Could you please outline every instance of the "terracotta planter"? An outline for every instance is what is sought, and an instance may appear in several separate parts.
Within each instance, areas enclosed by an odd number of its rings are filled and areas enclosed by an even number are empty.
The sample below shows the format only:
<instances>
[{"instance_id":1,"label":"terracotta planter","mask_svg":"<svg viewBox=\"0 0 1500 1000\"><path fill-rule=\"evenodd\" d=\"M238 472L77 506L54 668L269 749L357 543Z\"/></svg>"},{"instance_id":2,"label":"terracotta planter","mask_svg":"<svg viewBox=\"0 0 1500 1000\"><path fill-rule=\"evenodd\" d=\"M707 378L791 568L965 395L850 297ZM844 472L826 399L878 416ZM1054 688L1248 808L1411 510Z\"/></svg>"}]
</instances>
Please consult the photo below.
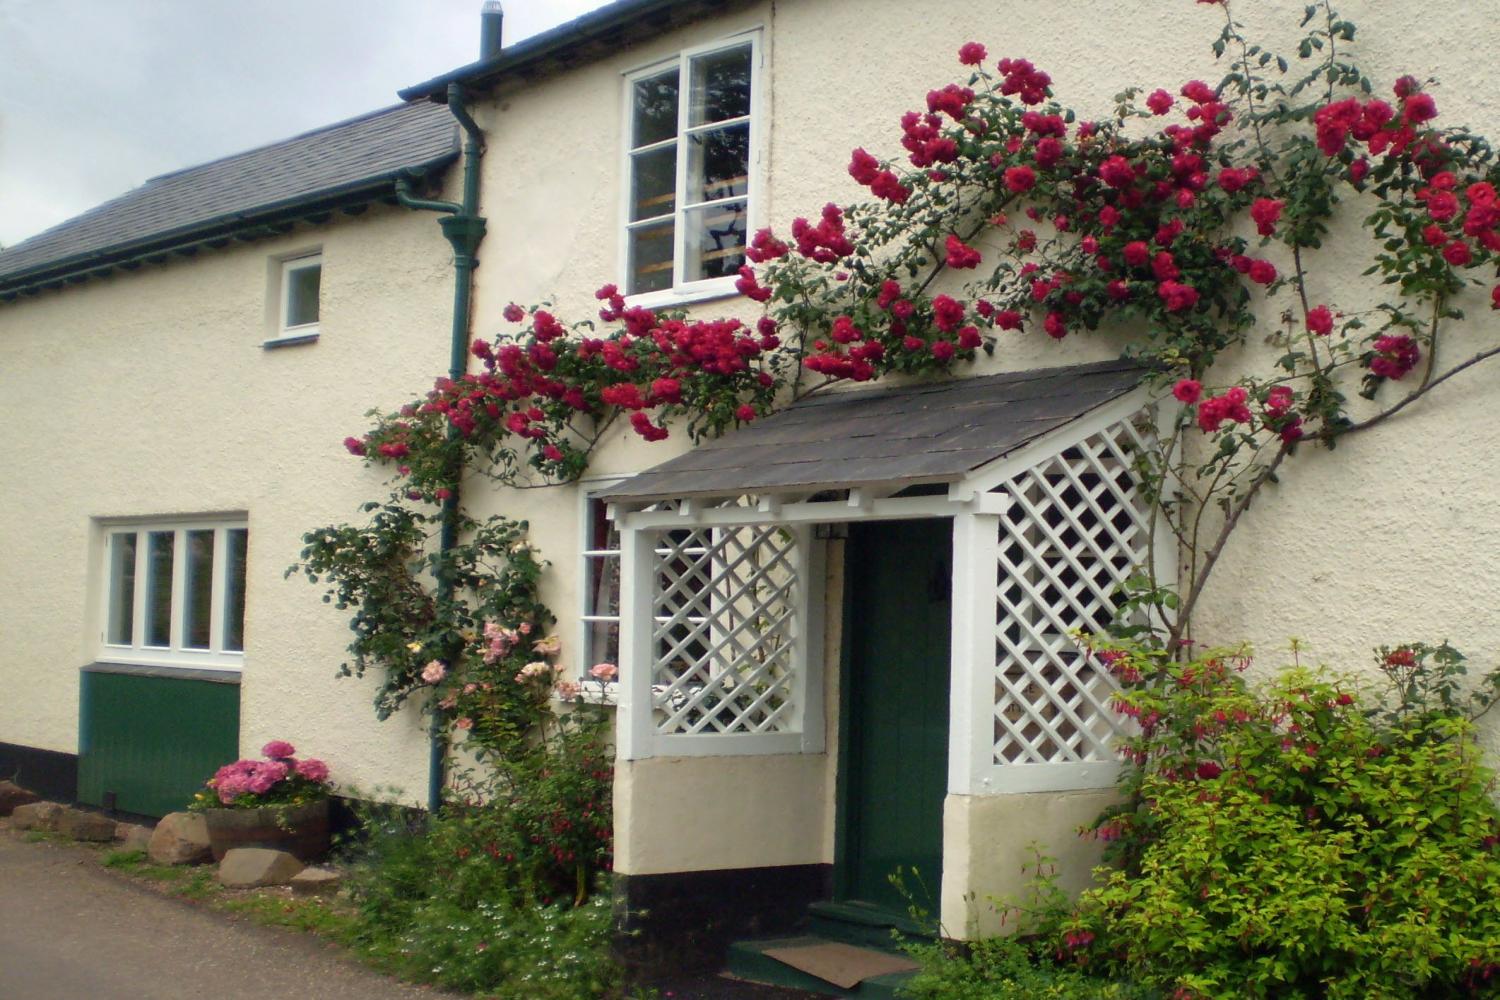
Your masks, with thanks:
<instances>
[{"instance_id":1,"label":"terracotta planter","mask_svg":"<svg viewBox=\"0 0 1500 1000\"><path fill-rule=\"evenodd\" d=\"M215 861L220 861L228 850L241 847L260 847L286 851L305 861L315 860L326 853L330 846L330 813L328 799L299 806L283 808L233 809L210 809L204 811L211 852Z\"/></svg>"}]
</instances>

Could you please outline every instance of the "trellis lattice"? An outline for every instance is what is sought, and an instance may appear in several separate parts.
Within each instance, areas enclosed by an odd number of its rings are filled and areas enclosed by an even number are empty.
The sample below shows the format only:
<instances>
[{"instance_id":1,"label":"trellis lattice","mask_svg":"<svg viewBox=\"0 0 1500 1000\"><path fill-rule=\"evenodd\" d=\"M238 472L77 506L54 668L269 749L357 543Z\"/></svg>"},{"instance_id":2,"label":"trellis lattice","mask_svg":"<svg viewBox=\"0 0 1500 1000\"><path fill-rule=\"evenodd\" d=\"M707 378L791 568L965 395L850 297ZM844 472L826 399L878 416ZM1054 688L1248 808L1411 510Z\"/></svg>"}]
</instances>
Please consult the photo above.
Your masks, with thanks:
<instances>
[{"instance_id":1,"label":"trellis lattice","mask_svg":"<svg viewBox=\"0 0 1500 1000\"><path fill-rule=\"evenodd\" d=\"M1117 423L1011 477L993 490L1010 500L1000 524L995 641L993 761L995 765L1111 761L1110 743L1122 725L1108 703L1117 686L1082 649L1070 633L1103 631L1114 617L1118 588L1150 559L1149 508L1137 487L1138 459L1147 451L1150 429L1147 412Z\"/></svg>"},{"instance_id":2,"label":"trellis lattice","mask_svg":"<svg viewBox=\"0 0 1500 1000\"><path fill-rule=\"evenodd\" d=\"M725 528L694 528L661 532L654 547L651 644L653 725L658 734L755 734L793 731L800 723L797 700L799 660L796 643L802 624L798 548L804 542L800 533L766 525Z\"/></svg>"}]
</instances>

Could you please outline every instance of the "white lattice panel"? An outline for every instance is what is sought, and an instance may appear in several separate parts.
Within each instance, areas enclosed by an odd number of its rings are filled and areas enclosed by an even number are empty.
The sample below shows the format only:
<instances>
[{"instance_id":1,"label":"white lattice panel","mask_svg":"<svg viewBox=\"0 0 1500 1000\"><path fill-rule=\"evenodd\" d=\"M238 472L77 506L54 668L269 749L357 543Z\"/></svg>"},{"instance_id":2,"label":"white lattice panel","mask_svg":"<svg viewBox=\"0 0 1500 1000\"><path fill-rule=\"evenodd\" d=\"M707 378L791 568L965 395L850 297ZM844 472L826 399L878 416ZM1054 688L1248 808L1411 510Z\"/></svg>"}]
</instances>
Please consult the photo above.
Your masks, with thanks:
<instances>
[{"instance_id":1,"label":"white lattice panel","mask_svg":"<svg viewBox=\"0 0 1500 1000\"><path fill-rule=\"evenodd\" d=\"M653 730L660 735L761 734L791 731L800 725L798 637L805 627L800 618L806 581L799 578L799 544L806 544L803 534L770 525L719 528L699 527L662 532L656 536L652 559L651 702Z\"/></svg>"},{"instance_id":2,"label":"white lattice panel","mask_svg":"<svg viewBox=\"0 0 1500 1000\"><path fill-rule=\"evenodd\" d=\"M1138 572L1150 557L1148 507L1136 489L1137 458L1145 449L1149 427L1141 416L1121 421L1013 476L993 489L1009 500L1000 522L996 587L993 758L994 765L1073 763L1112 760L1110 744L1120 722L1108 704L1116 686L1079 646L1071 634L1102 632L1114 617L1118 586Z\"/></svg>"}]
</instances>

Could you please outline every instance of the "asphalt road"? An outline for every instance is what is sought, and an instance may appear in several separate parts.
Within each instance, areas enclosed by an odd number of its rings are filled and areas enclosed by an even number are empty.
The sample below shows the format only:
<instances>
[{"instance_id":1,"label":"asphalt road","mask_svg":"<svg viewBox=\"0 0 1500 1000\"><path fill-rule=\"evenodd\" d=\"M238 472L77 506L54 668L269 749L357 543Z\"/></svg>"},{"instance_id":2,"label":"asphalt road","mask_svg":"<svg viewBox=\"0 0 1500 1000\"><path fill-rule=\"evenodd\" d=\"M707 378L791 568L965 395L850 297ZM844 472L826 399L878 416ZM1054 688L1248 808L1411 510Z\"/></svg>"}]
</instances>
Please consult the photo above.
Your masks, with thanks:
<instances>
[{"instance_id":1,"label":"asphalt road","mask_svg":"<svg viewBox=\"0 0 1500 1000\"><path fill-rule=\"evenodd\" d=\"M362 967L311 935L263 927L153 892L103 870L77 849L24 841L8 831L0 830L0 1000L335 1000L432 1000L456 995L397 982Z\"/></svg>"}]
</instances>

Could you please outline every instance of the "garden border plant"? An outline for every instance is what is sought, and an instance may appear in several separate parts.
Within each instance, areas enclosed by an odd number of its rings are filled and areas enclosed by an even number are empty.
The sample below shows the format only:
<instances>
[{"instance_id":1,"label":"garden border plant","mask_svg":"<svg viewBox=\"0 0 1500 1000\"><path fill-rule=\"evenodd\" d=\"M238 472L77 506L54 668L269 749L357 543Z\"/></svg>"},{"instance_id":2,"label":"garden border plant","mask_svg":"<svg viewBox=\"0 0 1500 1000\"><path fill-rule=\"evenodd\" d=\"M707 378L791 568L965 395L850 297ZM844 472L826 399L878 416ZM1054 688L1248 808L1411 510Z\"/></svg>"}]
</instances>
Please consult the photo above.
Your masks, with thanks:
<instances>
[{"instance_id":1,"label":"garden border plant","mask_svg":"<svg viewBox=\"0 0 1500 1000\"><path fill-rule=\"evenodd\" d=\"M1157 580L1146 566L1112 635L1123 657L1153 656L1151 677L1205 662L1193 652L1193 614L1232 534L1263 489L1347 437L1383 425L1443 384L1500 353L1500 346L1443 358L1477 288L1500 310L1500 165L1488 140L1463 128L1439 128L1432 80L1401 76L1385 100L1350 56L1357 28L1326 0L1305 6L1295 58L1282 57L1246 39L1228 0L1198 0L1224 19L1212 50L1229 65L1221 81L1121 92L1110 117L1090 122L1053 98L1050 76L1023 58L993 59L979 42L959 50L965 78L934 90L899 122L904 164L855 150L848 171L872 199L794 221L786 238L762 229L749 244L737 288L765 310L759 321L706 320L630 305L612 284L598 290L599 320L561 321L549 303L503 310L511 331L471 345L481 371L446 379L344 443L351 452L396 473L396 489L367 525L310 531L303 564L312 577L333 580L330 598L355 611L352 672L380 669L379 711L386 715L415 691L434 689L433 710L486 729L470 738L496 759L521 748L548 710L550 616L535 597L542 565L517 522L464 520L458 547L432 553L433 506L455 494L454 468L518 489L574 481L620 419L645 440L660 440L677 421L694 437L719 433L838 383L945 377L1033 328L1056 340L1107 331L1149 372L1171 412L1161 439L1136 456L1136 481L1152 506L1152 538L1175 539L1184 563L1179 580ZM1357 219L1368 229L1366 283L1338 302L1318 299L1312 278L1325 240L1345 237ZM436 598L432 580L452 578L456 593ZM1446 743L1468 746L1462 727L1446 728ZM1272 349L1257 369L1256 332ZM482 712L462 699L485 694Z\"/></svg>"}]
</instances>

